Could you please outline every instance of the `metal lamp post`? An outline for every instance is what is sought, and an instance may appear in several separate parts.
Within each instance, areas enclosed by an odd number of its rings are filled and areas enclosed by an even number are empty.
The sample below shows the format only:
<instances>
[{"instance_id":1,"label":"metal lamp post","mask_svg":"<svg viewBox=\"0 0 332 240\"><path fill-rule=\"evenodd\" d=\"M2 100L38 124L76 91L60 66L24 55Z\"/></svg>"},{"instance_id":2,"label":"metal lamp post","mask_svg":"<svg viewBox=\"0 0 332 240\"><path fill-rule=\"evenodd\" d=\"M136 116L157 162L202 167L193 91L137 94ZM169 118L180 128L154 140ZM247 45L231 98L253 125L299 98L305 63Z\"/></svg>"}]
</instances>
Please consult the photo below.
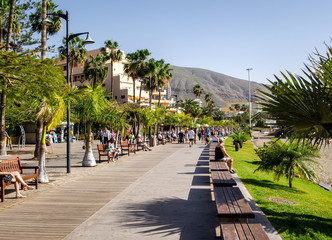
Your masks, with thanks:
<instances>
[{"instance_id":1,"label":"metal lamp post","mask_svg":"<svg viewBox=\"0 0 332 240\"><path fill-rule=\"evenodd\" d=\"M151 83L151 75L149 78L149 105L151 111L152 100L152 96ZM151 124L149 127L149 146L152 147L152 133Z\"/></svg>"},{"instance_id":2,"label":"metal lamp post","mask_svg":"<svg viewBox=\"0 0 332 240\"><path fill-rule=\"evenodd\" d=\"M70 68L69 61L70 63L69 50L69 42L74 38L80 35L87 34L87 39L83 42L86 44L91 44L95 42L90 38L89 32L85 32L69 35L69 15L67 10L66 14L62 14L48 13L46 19L42 20L45 25L52 25L53 23L51 19L47 17L50 16L56 16L60 17L65 20L66 20L66 60L67 80L67 84L70 85ZM71 139L70 132L70 106L68 102L67 111L67 173L71 173L71 169L70 150L70 137Z\"/></svg>"},{"instance_id":3,"label":"metal lamp post","mask_svg":"<svg viewBox=\"0 0 332 240\"><path fill-rule=\"evenodd\" d=\"M250 76L250 71L254 69L253 68L249 68L245 70L249 71L248 72L248 76L249 88L248 92L249 90L248 102L249 100L249 126L251 130L251 91Z\"/></svg>"}]
</instances>

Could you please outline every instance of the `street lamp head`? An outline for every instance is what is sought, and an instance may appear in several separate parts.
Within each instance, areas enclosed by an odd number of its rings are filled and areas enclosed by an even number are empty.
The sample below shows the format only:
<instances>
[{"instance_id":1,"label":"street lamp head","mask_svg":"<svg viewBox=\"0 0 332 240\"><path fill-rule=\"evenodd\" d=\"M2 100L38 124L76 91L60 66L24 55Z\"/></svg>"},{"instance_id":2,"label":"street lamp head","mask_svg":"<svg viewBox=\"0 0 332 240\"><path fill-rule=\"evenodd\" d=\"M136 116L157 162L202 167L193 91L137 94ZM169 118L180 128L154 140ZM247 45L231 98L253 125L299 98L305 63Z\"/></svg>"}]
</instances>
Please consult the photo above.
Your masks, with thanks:
<instances>
[{"instance_id":1,"label":"street lamp head","mask_svg":"<svg viewBox=\"0 0 332 240\"><path fill-rule=\"evenodd\" d=\"M41 22L47 26L49 26L53 25L53 22L48 16Z\"/></svg>"},{"instance_id":2,"label":"street lamp head","mask_svg":"<svg viewBox=\"0 0 332 240\"><path fill-rule=\"evenodd\" d=\"M88 33L87 37L84 41L84 44L91 44L95 43L95 41L91 39L90 34Z\"/></svg>"},{"instance_id":3,"label":"street lamp head","mask_svg":"<svg viewBox=\"0 0 332 240\"><path fill-rule=\"evenodd\" d=\"M245 70L249 71L254 69L253 68L248 68Z\"/></svg>"}]
</instances>

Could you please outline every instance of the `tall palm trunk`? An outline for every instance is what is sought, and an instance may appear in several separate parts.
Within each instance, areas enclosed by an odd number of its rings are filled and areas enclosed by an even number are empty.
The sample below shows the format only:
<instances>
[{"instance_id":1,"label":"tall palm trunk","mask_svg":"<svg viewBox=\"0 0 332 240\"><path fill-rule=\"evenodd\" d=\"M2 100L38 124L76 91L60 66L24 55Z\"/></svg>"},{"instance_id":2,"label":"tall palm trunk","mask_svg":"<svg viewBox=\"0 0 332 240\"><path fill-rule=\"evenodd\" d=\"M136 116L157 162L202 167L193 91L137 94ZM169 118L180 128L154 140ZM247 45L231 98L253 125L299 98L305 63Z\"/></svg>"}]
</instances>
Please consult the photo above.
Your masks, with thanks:
<instances>
[{"instance_id":1,"label":"tall palm trunk","mask_svg":"<svg viewBox=\"0 0 332 240\"><path fill-rule=\"evenodd\" d=\"M5 121L6 103L6 92L5 88L7 85L8 84L4 83L4 89L2 90L1 97L1 113L0 111L1 116L1 120L0 137L0 155L7 155L6 143L5 138Z\"/></svg>"},{"instance_id":2,"label":"tall palm trunk","mask_svg":"<svg viewBox=\"0 0 332 240\"><path fill-rule=\"evenodd\" d=\"M161 107L160 105L161 99L161 90L159 88L159 93L158 106Z\"/></svg>"},{"instance_id":3,"label":"tall palm trunk","mask_svg":"<svg viewBox=\"0 0 332 240\"><path fill-rule=\"evenodd\" d=\"M115 148L117 148L118 147L118 143L120 147L121 142L120 144L118 141L120 131L118 128L117 130L115 142ZM121 141L121 140L120 139L120 141Z\"/></svg>"},{"instance_id":4,"label":"tall palm trunk","mask_svg":"<svg viewBox=\"0 0 332 240\"><path fill-rule=\"evenodd\" d=\"M112 88L114 88L113 84L114 86L113 71L113 62L111 59L111 98L114 99L114 89Z\"/></svg>"},{"instance_id":5,"label":"tall palm trunk","mask_svg":"<svg viewBox=\"0 0 332 240\"><path fill-rule=\"evenodd\" d=\"M0 155L7 155L6 147L5 134L5 124L6 104L6 97L7 83L5 79L3 86L3 89L1 93L1 102L0 119L1 123L0 130ZM7 34L6 51L9 51L10 47L11 36L13 27L14 14L15 6L15 0L11 0L10 4L10 8L9 21Z\"/></svg>"},{"instance_id":6,"label":"tall palm trunk","mask_svg":"<svg viewBox=\"0 0 332 240\"><path fill-rule=\"evenodd\" d=\"M135 78L133 78L133 101L135 104Z\"/></svg>"},{"instance_id":7,"label":"tall palm trunk","mask_svg":"<svg viewBox=\"0 0 332 240\"><path fill-rule=\"evenodd\" d=\"M139 106L141 104L141 100L142 86L142 81L140 84L139 100Z\"/></svg>"},{"instance_id":8,"label":"tall palm trunk","mask_svg":"<svg viewBox=\"0 0 332 240\"><path fill-rule=\"evenodd\" d=\"M0 19L0 44L3 43L3 27L4 19L2 16Z\"/></svg>"},{"instance_id":9,"label":"tall palm trunk","mask_svg":"<svg viewBox=\"0 0 332 240\"><path fill-rule=\"evenodd\" d=\"M36 138L36 144L35 148L34 157L38 159L39 160L41 148L41 144L42 134L44 124L43 121L38 119L37 121ZM41 37L41 60L44 60L46 56L46 44L47 40L46 31L47 26L44 24L42 24ZM47 0L43 0L42 3L42 17L43 21L46 17L47 15Z\"/></svg>"},{"instance_id":10,"label":"tall palm trunk","mask_svg":"<svg viewBox=\"0 0 332 240\"><path fill-rule=\"evenodd\" d=\"M45 159L46 151L46 142L45 138L46 132L46 127L44 123L43 126L42 131L41 138L40 155L38 160L39 162L39 167L40 167L38 175L38 181L42 183L46 183L50 181L49 180L46 171L46 163Z\"/></svg>"},{"instance_id":11,"label":"tall palm trunk","mask_svg":"<svg viewBox=\"0 0 332 240\"><path fill-rule=\"evenodd\" d=\"M82 166L87 167L89 167L96 166L96 162L94 157L92 149L91 136L91 122L87 122L87 134L86 145L85 154L83 159Z\"/></svg>"},{"instance_id":12,"label":"tall palm trunk","mask_svg":"<svg viewBox=\"0 0 332 240\"><path fill-rule=\"evenodd\" d=\"M138 116L137 126L137 130L135 136L137 137L139 135L140 127L140 117Z\"/></svg>"}]
</instances>

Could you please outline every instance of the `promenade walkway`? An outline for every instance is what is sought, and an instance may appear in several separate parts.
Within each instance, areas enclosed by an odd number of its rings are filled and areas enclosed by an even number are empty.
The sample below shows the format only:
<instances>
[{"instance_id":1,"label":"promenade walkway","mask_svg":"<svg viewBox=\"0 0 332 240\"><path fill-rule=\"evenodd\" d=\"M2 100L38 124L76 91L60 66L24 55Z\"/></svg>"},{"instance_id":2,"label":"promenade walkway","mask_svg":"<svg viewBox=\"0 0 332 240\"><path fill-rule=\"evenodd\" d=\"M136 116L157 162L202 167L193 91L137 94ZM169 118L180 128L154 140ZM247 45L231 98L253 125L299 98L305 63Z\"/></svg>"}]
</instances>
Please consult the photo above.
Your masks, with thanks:
<instances>
[{"instance_id":1,"label":"promenade walkway","mask_svg":"<svg viewBox=\"0 0 332 240\"><path fill-rule=\"evenodd\" d=\"M121 157L117 163L104 163L92 168L84 168L79 166L83 156L82 143L72 144L72 174L66 174L65 144L54 144L55 154L48 155L47 166L51 182L47 184L41 184L40 190L27 192L28 198L18 200L14 198L14 193L6 194L6 203L0 203L0 239L130 239L215 239L218 222L215 205L212 200L209 179L208 159L202 152L205 146L200 143L191 148L184 144L170 144L158 146L151 152L144 152L140 151L135 155ZM271 239L280 239L268 222L264 222ZM32 155L27 154L21 157L28 159Z\"/></svg>"}]
</instances>

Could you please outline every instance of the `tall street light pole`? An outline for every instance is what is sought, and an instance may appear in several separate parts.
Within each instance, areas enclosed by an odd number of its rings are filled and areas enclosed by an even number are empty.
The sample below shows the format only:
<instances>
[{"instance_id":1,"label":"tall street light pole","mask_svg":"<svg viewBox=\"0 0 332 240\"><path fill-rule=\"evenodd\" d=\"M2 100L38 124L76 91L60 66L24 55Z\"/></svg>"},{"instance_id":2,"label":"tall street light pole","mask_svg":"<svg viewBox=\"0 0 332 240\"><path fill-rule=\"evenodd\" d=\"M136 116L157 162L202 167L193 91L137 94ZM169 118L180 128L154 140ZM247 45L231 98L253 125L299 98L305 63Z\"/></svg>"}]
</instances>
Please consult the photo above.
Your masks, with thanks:
<instances>
[{"instance_id":1,"label":"tall street light pole","mask_svg":"<svg viewBox=\"0 0 332 240\"><path fill-rule=\"evenodd\" d=\"M71 82L70 79L70 69L69 44L70 40L80 35L87 34L87 39L83 42L86 44L91 44L95 42L90 38L89 32L85 32L69 35L69 15L67 10L65 14L57 14L49 13L47 14L47 18L42 21L46 25L52 25L53 23L49 16L56 16L60 17L66 21L66 61L67 79L67 83L69 86ZM71 140L70 127L70 105L68 102L67 111L67 173L71 172L70 145Z\"/></svg>"},{"instance_id":2,"label":"tall street light pole","mask_svg":"<svg viewBox=\"0 0 332 240\"><path fill-rule=\"evenodd\" d=\"M149 78L149 105L151 111L152 103L152 97L151 82L151 75ZM149 146L152 147L152 132L151 125L149 125Z\"/></svg>"},{"instance_id":3,"label":"tall street light pole","mask_svg":"<svg viewBox=\"0 0 332 240\"><path fill-rule=\"evenodd\" d=\"M249 87L248 91L249 91L248 97L249 107L249 124L250 130L252 126L251 121L251 86L250 82L251 84L250 79L250 71L254 69L253 68L249 68L245 70L249 71L248 72L248 81Z\"/></svg>"}]
</instances>

